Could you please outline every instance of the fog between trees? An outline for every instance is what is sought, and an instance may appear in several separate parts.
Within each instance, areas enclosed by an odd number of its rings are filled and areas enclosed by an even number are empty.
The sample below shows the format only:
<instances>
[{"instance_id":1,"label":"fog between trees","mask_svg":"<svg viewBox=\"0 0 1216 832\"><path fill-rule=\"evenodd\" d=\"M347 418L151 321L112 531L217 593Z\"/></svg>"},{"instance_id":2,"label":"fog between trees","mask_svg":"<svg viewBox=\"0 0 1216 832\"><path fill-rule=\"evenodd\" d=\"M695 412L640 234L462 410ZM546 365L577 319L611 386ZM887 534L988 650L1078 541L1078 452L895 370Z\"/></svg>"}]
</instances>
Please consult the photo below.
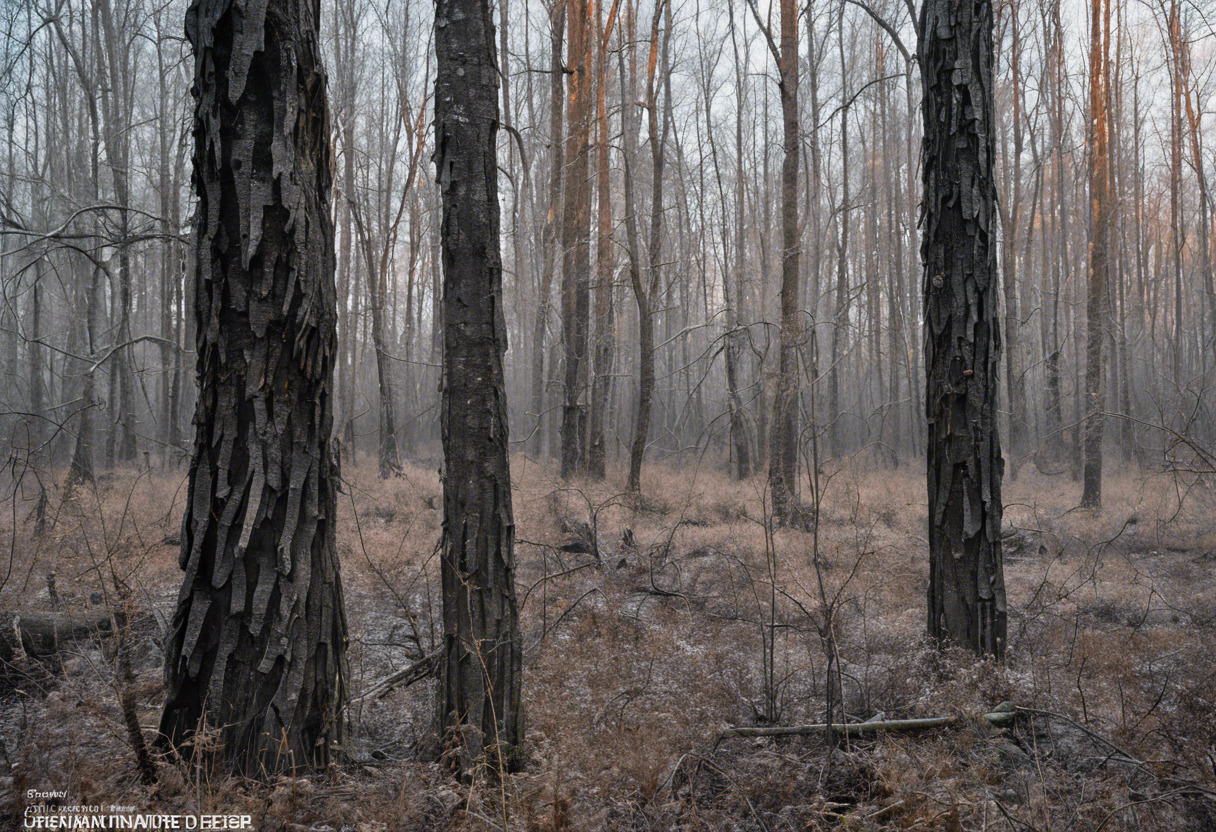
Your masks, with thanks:
<instances>
[{"instance_id":1,"label":"fog between trees","mask_svg":"<svg viewBox=\"0 0 1216 832\"><path fill-rule=\"evenodd\" d=\"M190 460L180 563L187 576L164 644L169 692L156 742L167 753L193 742L202 720L216 722L233 768L254 775L325 766L342 744L350 674L336 531L339 470L371 460L386 481L416 462L442 464L441 643L419 660L438 668L440 741L464 775L487 761L500 777L522 765L525 717L509 454L547 466L572 488L622 480L621 505L646 507L646 464L723 470L743 488L761 486L770 592L763 721L777 721L775 528L811 534L825 623L817 630L830 679L839 656L818 546L824 472L850 463L927 472L929 635L999 659L1009 640L1002 560L1002 484L1024 473L1076 481L1079 505L1099 512L1105 469L1169 472L1179 488L1210 488L1216 373L1215 205L1208 190L1215 40L1201 6L1097 0L1090 4L833 2L517 2L442 1L171 3L55 0L5 8L0 186L0 430L12 470L12 503L32 502L28 520L41 535L56 496L130 471L169 472ZM598 511L590 501L582 530L598 563ZM127 723L144 776L154 778L137 720ZM827 683L826 733L831 744L840 692Z\"/></svg>"},{"instance_id":2,"label":"fog between trees","mask_svg":"<svg viewBox=\"0 0 1216 832\"><path fill-rule=\"evenodd\" d=\"M561 459L566 409L582 438L579 462L595 473L631 458L703 460L747 471L765 468L779 386L783 234L780 208L783 147L778 69L756 23L778 9L703 3L555 8L516 1L498 7L503 294L509 346L505 366L513 449ZM1081 4L1002 3L996 9L995 129L1002 337L1000 419L1010 476L1025 466L1079 474L1083 461L1087 343L1102 341L1106 455L1153 465L1167 463L1168 433L1211 432L1213 330L1211 167L1212 45L1209 22L1189 4L1112 3L1104 101L1110 211L1104 303L1087 312L1091 182L1089 9ZM24 457L103 470L119 464L178 464L187 456L194 394L193 201L190 188L190 56L183 34L184 3L64 2L6 5L3 48L3 319L0 323L4 441ZM919 249L921 92L908 6L825 2L798 10L798 295L798 443L830 458L872 447L892 466L922 458L926 437ZM414 0L323 5L320 34L331 108L338 329L334 426L346 455L375 455L389 472L398 458L436 456L439 355L438 193L432 183L432 6ZM640 401L649 402L649 427L641 444L635 435ZM555 45L563 74L553 86Z\"/></svg>"}]
</instances>

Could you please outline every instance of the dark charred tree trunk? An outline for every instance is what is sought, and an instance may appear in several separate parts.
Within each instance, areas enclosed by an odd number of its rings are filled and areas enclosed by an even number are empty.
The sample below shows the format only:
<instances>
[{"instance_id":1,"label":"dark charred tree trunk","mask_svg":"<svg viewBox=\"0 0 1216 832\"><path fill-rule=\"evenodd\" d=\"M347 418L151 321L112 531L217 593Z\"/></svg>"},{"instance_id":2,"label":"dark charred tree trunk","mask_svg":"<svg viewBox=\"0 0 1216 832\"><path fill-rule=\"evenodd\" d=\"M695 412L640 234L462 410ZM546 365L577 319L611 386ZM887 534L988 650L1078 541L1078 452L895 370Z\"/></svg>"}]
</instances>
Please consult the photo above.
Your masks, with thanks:
<instances>
[{"instance_id":1,"label":"dark charred tree trunk","mask_svg":"<svg viewBox=\"0 0 1216 832\"><path fill-rule=\"evenodd\" d=\"M800 267L800 249L798 209L799 126L798 121L798 31L797 8L792 0L780 0L780 53L777 57L783 128L783 161L781 175L782 246L782 272L780 292L781 319L778 370L774 400L768 476L774 518L782 525L801 522L798 500L797 462L799 378L799 352L802 336L802 329L798 311Z\"/></svg>"},{"instance_id":2,"label":"dark charred tree trunk","mask_svg":"<svg viewBox=\"0 0 1216 832\"><path fill-rule=\"evenodd\" d=\"M1000 349L996 236L998 222L994 173L993 86L993 12L991 0L925 0L921 15L919 54L924 88L923 107L924 139L922 154L924 205L922 249L927 387L930 582L928 602L928 631L937 641L953 641L982 655L1002 656L1006 639L1006 608L1001 549L1001 485L1003 466L996 416Z\"/></svg>"},{"instance_id":3,"label":"dark charred tree trunk","mask_svg":"<svg viewBox=\"0 0 1216 832\"><path fill-rule=\"evenodd\" d=\"M498 126L498 78L494 29L487 0L438 0L436 11L435 161L442 198L443 333L442 443L444 448L442 570L444 644L438 711L445 747L455 747L458 767L466 774L481 764L498 771L517 767L524 733L521 693L522 650L514 582L514 531L508 451L507 410L503 368L507 337L503 313L496 141Z\"/></svg>"},{"instance_id":4,"label":"dark charred tree trunk","mask_svg":"<svg viewBox=\"0 0 1216 832\"><path fill-rule=\"evenodd\" d=\"M167 698L160 727L164 742L181 750L202 724L221 731L224 755L236 771L258 776L328 764L332 745L340 741L346 689L346 626L335 541L337 460L330 443L332 424L331 384L336 340L333 235L329 204L331 182L326 80L320 61L317 0L235 0L196 3L187 12L187 33L195 52L194 180L199 203L196 307L199 396L180 562L186 574L166 646Z\"/></svg>"}]
</instances>

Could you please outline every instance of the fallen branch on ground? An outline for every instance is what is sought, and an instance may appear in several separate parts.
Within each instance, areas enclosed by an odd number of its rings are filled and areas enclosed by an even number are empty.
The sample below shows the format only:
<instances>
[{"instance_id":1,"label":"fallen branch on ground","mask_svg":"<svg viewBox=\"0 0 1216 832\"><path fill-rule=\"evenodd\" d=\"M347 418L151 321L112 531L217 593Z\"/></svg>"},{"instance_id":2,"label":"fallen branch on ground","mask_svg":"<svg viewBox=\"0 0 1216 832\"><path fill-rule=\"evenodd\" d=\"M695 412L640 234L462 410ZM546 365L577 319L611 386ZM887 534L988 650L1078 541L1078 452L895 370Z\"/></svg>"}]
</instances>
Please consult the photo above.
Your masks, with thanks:
<instances>
[{"instance_id":1,"label":"fallen branch on ground","mask_svg":"<svg viewBox=\"0 0 1216 832\"><path fill-rule=\"evenodd\" d=\"M0 615L0 659L10 661L22 654L33 657L44 657L57 653L70 643L90 639L98 635L111 636L114 620L109 612L91 614L38 614L11 613ZM116 616L121 627L125 620L121 613Z\"/></svg>"},{"instance_id":2,"label":"fallen branch on ground","mask_svg":"<svg viewBox=\"0 0 1216 832\"><path fill-rule=\"evenodd\" d=\"M810 735L832 732L847 736L855 736L886 731L913 731L943 727L967 721L965 717L955 716L879 721L830 725L824 724L813 724L788 726L736 727L728 728L723 734L723 738L734 737L764 737L798 735ZM1004 726L1013 722L1017 712L1010 710L981 714L976 718L979 722L992 726Z\"/></svg>"},{"instance_id":3,"label":"fallen branch on ground","mask_svg":"<svg viewBox=\"0 0 1216 832\"><path fill-rule=\"evenodd\" d=\"M366 691L350 700L351 704L368 699L381 697L394 688L400 686L408 686L432 674L441 651L437 649L414 663L382 679L374 684Z\"/></svg>"}]
</instances>

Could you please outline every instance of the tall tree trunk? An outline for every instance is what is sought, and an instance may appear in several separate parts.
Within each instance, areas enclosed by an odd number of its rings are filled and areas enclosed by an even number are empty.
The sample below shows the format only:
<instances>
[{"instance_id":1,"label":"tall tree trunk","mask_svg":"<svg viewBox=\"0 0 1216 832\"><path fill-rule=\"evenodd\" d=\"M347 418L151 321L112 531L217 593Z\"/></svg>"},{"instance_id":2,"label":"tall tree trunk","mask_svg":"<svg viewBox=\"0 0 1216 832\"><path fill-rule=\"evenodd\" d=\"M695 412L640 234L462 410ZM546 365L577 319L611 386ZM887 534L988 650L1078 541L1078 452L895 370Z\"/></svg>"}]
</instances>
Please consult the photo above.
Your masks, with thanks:
<instances>
[{"instance_id":1,"label":"tall tree trunk","mask_svg":"<svg viewBox=\"0 0 1216 832\"><path fill-rule=\"evenodd\" d=\"M1024 131L1022 121L1021 57L1022 47L1018 2L1009 5L1012 46L1010 57L1013 143L1012 158L1005 154L1004 165L1007 182L1007 204L1003 213L1002 280L1005 305L1004 329L1005 367L1009 414L1008 451L1015 458L1009 469L1010 480L1016 479L1017 467L1016 456L1022 452L1025 421L1025 385L1021 367L1019 304L1018 286L1020 278L1016 253L1022 206L1021 159L1024 146Z\"/></svg>"},{"instance_id":2,"label":"tall tree trunk","mask_svg":"<svg viewBox=\"0 0 1216 832\"><path fill-rule=\"evenodd\" d=\"M642 277L639 235L635 205L633 167L637 157L633 109L627 106L622 109L623 141L623 194L630 283L638 309L639 321L639 399L633 439L631 446L628 490L634 493L640 492L640 475L645 446L649 420L649 390L653 388L653 325L651 320L647 291ZM636 45L633 35L632 2L627 10L628 31L623 34L618 64L622 100L632 102L635 90L632 66ZM631 63L631 73L626 75L626 53ZM655 20L656 27L659 13L656 9ZM643 412L643 400L648 408Z\"/></svg>"},{"instance_id":3,"label":"tall tree trunk","mask_svg":"<svg viewBox=\"0 0 1216 832\"><path fill-rule=\"evenodd\" d=\"M607 88L607 48L617 8L612 8L613 19L604 22L603 5L602 1L597 4L596 53L597 197L598 232L596 254L595 331L594 372L588 430L587 468L590 477L604 479L606 464L605 428L615 351L615 318L613 302L613 287L615 264L612 235L612 215L610 173L610 146L606 96Z\"/></svg>"},{"instance_id":4,"label":"tall tree trunk","mask_svg":"<svg viewBox=\"0 0 1216 832\"><path fill-rule=\"evenodd\" d=\"M384 310L386 303L386 281L391 262L390 255L393 244L393 231L386 231L382 251L377 255L367 227L363 221L362 211L357 202L352 205L352 215L361 241L367 276L368 305L370 309L372 345L375 355L376 385L378 404L377 424L378 434L378 468L381 478L387 478L401 472L399 457L388 348L390 337L385 331ZM403 194L400 208L404 209L407 194Z\"/></svg>"},{"instance_id":5,"label":"tall tree trunk","mask_svg":"<svg viewBox=\"0 0 1216 832\"><path fill-rule=\"evenodd\" d=\"M120 345L131 340L132 280L130 237L130 183L131 121L134 115L131 53L127 46L128 30L116 21L109 0L100 0L94 5L104 43L104 82L101 88L101 99L106 118L103 136L119 219L118 236L118 271L113 302L115 313L114 341ZM116 443L112 456L115 461L129 463L135 461L137 454L135 427L135 384L132 367L133 353L131 347L121 347L112 358L111 406L114 411L117 436L112 438Z\"/></svg>"},{"instance_id":6,"label":"tall tree trunk","mask_svg":"<svg viewBox=\"0 0 1216 832\"><path fill-rule=\"evenodd\" d=\"M564 110L562 47L566 13L566 0L551 0L550 21L550 101L549 162L550 170L547 214L542 229L542 263L538 290L539 294L533 329L532 377L532 407L536 422L533 434L533 452L539 456L544 450L546 434L545 403L545 350L553 277L558 261L556 254L558 221L560 215L564 176L563 116Z\"/></svg>"},{"instance_id":7,"label":"tall tree trunk","mask_svg":"<svg viewBox=\"0 0 1216 832\"><path fill-rule=\"evenodd\" d=\"M829 369L829 442L832 455L839 457L844 452L841 431L842 409L840 391L840 365L847 331L849 311L848 276L850 192L849 169L849 145L848 124L850 96L848 86L848 67L846 63L843 5L842 0L839 21L839 54L842 78L841 133L841 204L838 221L840 226L831 346L831 365Z\"/></svg>"},{"instance_id":8,"label":"tall tree trunk","mask_svg":"<svg viewBox=\"0 0 1216 832\"><path fill-rule=\"evenodd\" d=\"M726 316L725 366L730 417L730 433L735 456L735 477L742 481L752 475L751 434L748 415L739 392L739 378L741 374L741 358L745 335L741 330L741 307L746 258L746 229L748 225L746 210L743 133L743 69L732 3L729 23L733 55L735 59L736 107L735 122L735 166L736 206L733 278L728 275L730 268L723 267L723 298ZM723 193L723 234L727 234L726 199ZM712 131L712 115L707 104L706 113L707 131Z\"/></svg>"},{"instance_id":9,"label":"tall tree trunk","mask_svg":"<svg viewBox=\"0 0 1216 832\"><path fill-rule=\"evenodd\" d=\"M567 478L586 472L587 362L590 314L590 218L589 144L591 117L590 25L588 0L566 0L568 62L569 122L566 140L566 197L564 203L562 235L563 255L562 293L562 314L564 357L564 402L561 432L561 477Z\"/></svg>"},{"instance_id":10,"label":"tall tree trunk","mask_svg":"<svg viewBox=\"0 0 1216 832\"><path fill-rule=\"evenodd\" d=\"M337 291L340 334L337 363L338 393L337 402L338 434L340 446L346 444L347 430L354 416L348 407L348 402L353 401L353 394L349 392L356 385L355 372L352 357L354 351L353 336L354 316L350 309L353 305L350 296L352 280L352 205L355 198L355 187L353 111L354 104L352 82L340 82L347 111L340 114L342 139L342 176L338 187L340 203L337 213L339 228L337 271ZM343 65L338 67L339 79L354 72ZM341 45L345 39L344 33L339 35L336 53L340 55L344 53ZM353 453L353 445L343 449Z\"/></svg>"},{"instance_id":11,"label":"tall tree trunk","mask_svg":"<svg viewBox=\"0 0 1216 832\"><path fill-rule=\"evenodd\" d=\"M899 297L904 265L902 236L898 230L903 219L899 188L896 184L900 178L898 159L894 158L891 120L889 116L890 104L890 87L884 84L880 92L883 175L885 197L887 254L893 259L887 275L887 338L890 368L887 408L891 425L890 451L894 467L899 468L903 441L900 367L907 364L898 358L904 339ZM885 61L880 66L880 71L885 75Z\"/></svg>"},{"instance_id":12,"label":"tall tree trunk","mask_svg":"<svg viewBox=\"0 0 1216 832\"><path fill-rule=\"evenodd\" d=\"M161 432L163 460L166 465L174 461L174 450L179 440L175 409L178 377L176 369L181 312L175 307L175 293L179 280L179 274L175 266L176 244L169 238L179 232L172 220L178 200L172 186L171 168L177 155L171 150L172 124L169 114L169 81L164 49L157 48L157 124L158 166L158 208L161 217L160 228L164 238L160 247L159 268L161 299L161 335L163 342L160 352L164 374L161 378L162 403L161 408Z\"/></svg>"},{"instance_id":13,"label":"tall tree trunk","mask_svg":"<svg viewBox=\"0 0 1216 832\"><path fill-rule=\"evenodd\" d=\"M1000 350L998 307L999 275L996 258L997 196L994 174L993 89L993 10L991 0L925 0L921 13L919 55L924 88L923 109L924 140L922 152L924 211L922 247L927 382L929 551L928 631L935 640L955 642L982 655L1003 656L1006 638L1006 600L1003 580L1001 538L1003 463L996 420Z\"/></svg>"},{"instance_id":14,"label":"tall tree trunk","mask_svg":"<svg viewBox=\"0 0 1216 832\"><path fill-rule=\"evenodd\" d=\"M1179 61L1190 147L1198 184L1198 266L1199 290L1206 301L1208 321L1216 320L1216 287L1213 282L1211 241L1212 235L1212 204L1203 156L1201 138L1203 134L1201 123L1203 115L1201 105L1201 93L1197 86L1192 99L1191 66L1190 62L1191 46L1190 41L1182 40ZM1205 321L1201 329L1208 344L1199 344L1200 351L1206 346L1216 359L1216 328ZM1206 371L1207 353L1201 351L1201 370Z\"/></svg>"},{"instance_id":15,"label":"tall tree trunk","mask_svg":"<svg viewBox=\"0 0 1216 832\"><path fill-rule=\"evenodd\" d=\"M398 453L395 413L388 352L388 338L385 332L384 316L386 273L378 268L369 255L369 282L373 345L376 355L377 386L379 407L378 412L378 463L380 477L386 478L400 473L401 469Z\"/></svg>"},{"instance_id":16,"label":"tall tree trunk","mask_svg":"<svg viewBox=\"0 0 1216 832\"><path fill-rule=\"evenodd\" d=\"M637 411L631 448L627 489L632 493L640 492L640 478L650 427L656 376L655 361L654 307L662 284L664 173L668 128L668 113L663 113L661 130L658 106L660 37L662 16L666 0L660 0L656 5L652 22L645 108L647 112L648 135L652 159L651 220L649 239L648 287L643 285L639 271L635 267L631 275L639 317L639 382ZM666 46L664 42L662 70L667 73ZM665 39L671 35L668 29L662 34Z\"/></svg>"},{"instance_id":17,"label":"tall tree trunk","mask_svg":"<svg viewBox=\"0 0 1216 832\"><path fill-rule=\"evenodd\" d=\"M1058 456L1064 447L1060 357L1061 350L1059 310L1062 287L1068 283L1069 270L1068 247L1068 207L1065 187L1064 152L1064 53L1061 0L1054 0L1052 7L1051 55L1050 66L1051 80L1048 86L1051 91L1051 141L1053 180L1053 193L1056 210L1053 226L1054 242L1050 271L1051 289L1047 304L1049 311L1047 341L1045 345L1045 432L1047 436L1047 446L1053 456Z\"/></svg>"},{"instance_id":18,"label":"tall tree trunk","mask_svg":"<svg viewBox=\"0 0 1216 832\"><path fill-rule=\"evenodd\" d=\"M187 14L187 33L195 51L194 181L200 201L197 244L198 404L180 561L186 575L166 643L167 697L160 725L163 742L181 749L203 723L221 731L224 755L235 770L253 776L326 765L341 738L348 671L345 657L347 634L335 540L337 460L331 444L335 309L333 227L329 209L331 178L326 80L320 61L317 0L233 0L219 4L195 0Z\"/></svg>"},{"instance_id":19,"label":"tall tree trunk","mask_svg":"<svg viewBox=\"0 0 1216 832\"><path fill-rule=\"evenodd\" d=\"M444 455L443 486L442 582L444 642L437 711L444 736L457 750L459 767L467 774L484 763L494 771L515 768L522 759L520 748L524 733L521 693L522 653L514 579L514 531L508 451L507 408L503 371L506 336L503 308L496 150L498 124L497 69L494 28L485 0L439 0L436 9L435 156L442 201L443 320L443 374L441 426Z\"/></svg>"},{"instance_id":20,"label":"tall tree trunk","mask_svg":"<svg viewBox=\"0 0 1216 832\"><path fill-rule=\"evenodd\" d=\"M799 353L803 332L798 312L801 251L798 204L798 174L800 151L798 86L799 82L797 7L793 0L780 0L780 41L778 62L783 134L783 159L781 175L782 261L780 296L780 337L777 380L774 399L768 477L774 519L780 524L800 524L803 520L798 502L797 458L798 448Z\"/></svg>"},{"instance_id":21,"label":"tall tree trunk","mask_svg":"<svg viewBox=\"0 0 1216 832\"><path fill-rule=\"evenodd\" d=\"M1183 279L1182 256L1186 238L1182 208L1181 180L1182 176L1182 125L1183 97L1180 54L1182 49L1180 12L1177 0L1171 0L1168 19L1171 54L1167 62L1171 73L1170 184L1170 219L1172 258L1171 270L1174 283L1174 298L1172 342L1172 377L1175 394L1181 394L1183 387L1183 362L1184 344L1183 315Z\"/></svg>"},{"instance_id":22,"label":"tall tree trunk","mask_svg":"<svg viewBox=\"0 0 1216 832\"><path fill-rule=\"evenodd\" d=\"M29 390L30 388L30 414L27 420L28 432L25 438L30 453L37 451L42 442L43 430L42 420L45 407L45 400L42 347L43 288L42 283L45 276L45 259L39 256L34 265L34 279L30 294L30 338L27 348Z\"/></svg>"},{"instance_id":23,"label":"tall tree trunk","mask_svg":"<svg viewBox=\"0 0 1216 832\"><path fill-rule=\"evenodd\" d=\"M77 432L77 438L70 465L68 481L69 488L73 483L90 483L94 481L94 421L92 412L94 397L94 378L92 372L86 372L83 378L81 391L80 422Z\"/></svg>"},{"instance_id":24,"label":"tall tree trunk","mask_svg":"<svg viewBox=\"0 0 1216 832\"><path fill-rule=\"evenodd\" d=\"M1107 336L1111 222L1109 139L1108 133L1110 12L1109 0L1091 0L1091 15L1089 131L1089 178L1091 217L1091 233L1087 295L1087 325L1085 382L1086 392L1082 507L1101 507L1105 392L1103 353Z\"/></svg>"},{"instance_id":25,"label":"tall tree trunk","mask_svg":"<svg viewBox=\"0 0 1216 832\"><path fill-rule=\"evenodd\" d=\"M95 431L94 403L95 399L95 377L93 368L86 367L82 378L80 416L77 438L69 470L68 485L76 483L90 483L94 481ZM89 269L90 278L84 291L85 296L80 311L83 317L84 342L90 355L95 355L97 339L97 300L101 282L100 269L96 264L90 264Z\"/></svg>"}]
</instances>

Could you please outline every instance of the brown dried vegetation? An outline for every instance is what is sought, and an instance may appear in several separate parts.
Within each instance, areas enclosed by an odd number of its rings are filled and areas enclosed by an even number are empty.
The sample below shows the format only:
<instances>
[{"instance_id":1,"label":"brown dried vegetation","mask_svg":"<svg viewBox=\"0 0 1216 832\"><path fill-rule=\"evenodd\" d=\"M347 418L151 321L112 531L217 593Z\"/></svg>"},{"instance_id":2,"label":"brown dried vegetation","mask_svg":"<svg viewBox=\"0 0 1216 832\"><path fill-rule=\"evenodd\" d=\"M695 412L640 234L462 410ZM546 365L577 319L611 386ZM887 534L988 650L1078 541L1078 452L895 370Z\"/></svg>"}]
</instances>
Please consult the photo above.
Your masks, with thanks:
<instances>
[{"instance_id":1,"label":"brown dried vegetation","mask_svg":"<svg viewBox=\"0 0 1216 832\"><path fill-rule=\"evenodd\" d=\"M648 467L641 498L625 494L623 471L598 484L563 484L552 470L518 455L513 461L519 587L525 652L526 768L498 788L489 777L459 785L426 759L435 725L430 679L359 699L376 681L430 654L438 640L439 480L434 470L406 466L401 477L382 481L373 467L346 466L338 533L350 625L353 701L346 762L324 774L263 784L228 778L203 766L160 759L155 784L142 784L119 699L132 701L146 734L154 728L164 696L159 641L178 589L177 542L184 490L182 472L131 472L49 496L44 533L36 537L31 495L7 482L8 504L0 525L0 609L24 614L119 610L124 592L132 609L123 626L133 675L117 674L113 637L77 640L50 656L13 654L6 662L0 689L0 734L7 771L0 812L16 819L28 788L68 790L68 803L104 802L170 812L222 811L252 814L256 829L449 830L582 830L764 830L847 829L1188 830L1214 828L1216 644L1216 495L1203 487L1182 491L1172 477L1129 470L1108 472L1102 513L1076 510L1077 483L1027 472L1006 488L1005 572L1010 603L1008 659L1000 666L928 646L923 635L927 570L923 473L874 468L860 459L827 474L818 534L824 593L820 594L811 533L779 529L766 559L764 479L731 482L721 471ZM726 725L822 722L829 683L838 720L979 714L1008 699L1027 710L1007 732L973 725L826 744L821 737L718 740ZM827 680L821 631L826 622L835 636L840 671ZM766 674L761 644L772 633L771 674ZM837 599L827 622L820 598Z\"/></svg>"}]
</instances>

